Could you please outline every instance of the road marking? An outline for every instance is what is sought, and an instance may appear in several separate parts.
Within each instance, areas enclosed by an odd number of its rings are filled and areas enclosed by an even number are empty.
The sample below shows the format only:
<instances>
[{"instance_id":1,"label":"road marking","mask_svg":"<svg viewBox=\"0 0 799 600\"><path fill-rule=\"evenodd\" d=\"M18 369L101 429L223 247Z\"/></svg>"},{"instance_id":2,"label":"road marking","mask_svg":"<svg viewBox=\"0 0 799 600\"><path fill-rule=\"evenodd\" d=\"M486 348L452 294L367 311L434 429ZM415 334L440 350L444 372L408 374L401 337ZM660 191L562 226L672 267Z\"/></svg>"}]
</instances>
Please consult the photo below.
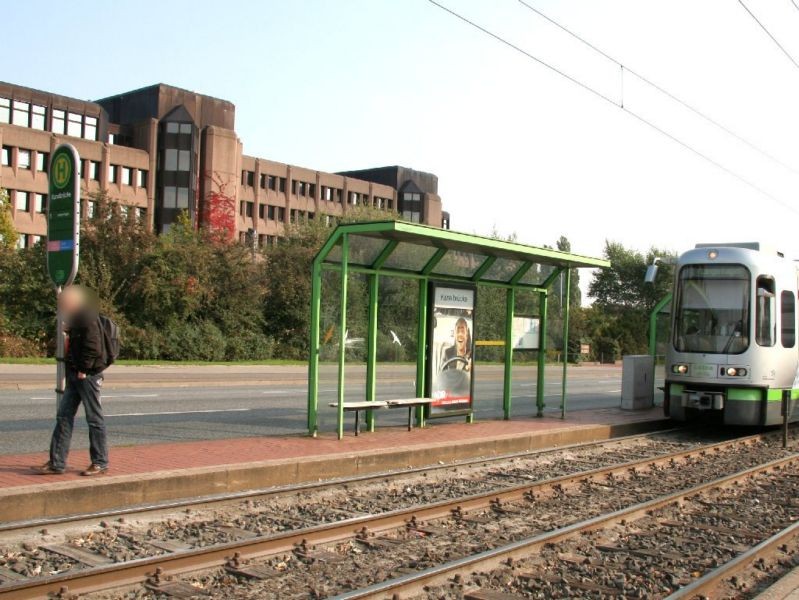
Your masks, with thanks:
<instances>
[{"instance_id":1,"label":"road marking","mask_svg":"<svg viewBox=\"0 0 799 600\"><path fill-rule=\"evenodd\" d=\"M231 409L211 409L203 410L181 411L149 412L124 413L104 415L107 417L127 417L171 415L196 414L221 413L228 412L246 412L252 410L249 408L235 408Z\"/></svg>"},{"instance_id":2,"label":"road marking","mask_svg":"<svg viewBox=\"0 0 799 600\"><path fill-rule=\"evenodd\" d=\"M153 393L151 394L133 394L111 395L102 394L102 399L106 399L133 398L149 398L158 397L160 394ZM50 400L54 399L54 396L50 396L46 397L31 397L30 400Z\"/></svg>"}]
</instances>

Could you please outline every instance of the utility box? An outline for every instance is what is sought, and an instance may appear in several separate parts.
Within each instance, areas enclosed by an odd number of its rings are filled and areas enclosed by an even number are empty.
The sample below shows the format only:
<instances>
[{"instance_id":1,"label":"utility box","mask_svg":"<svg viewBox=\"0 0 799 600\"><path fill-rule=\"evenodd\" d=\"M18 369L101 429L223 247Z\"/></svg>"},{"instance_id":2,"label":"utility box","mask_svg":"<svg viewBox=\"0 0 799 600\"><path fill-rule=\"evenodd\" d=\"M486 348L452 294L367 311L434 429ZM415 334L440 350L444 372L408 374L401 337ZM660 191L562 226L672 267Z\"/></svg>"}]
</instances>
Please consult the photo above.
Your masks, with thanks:
<instances>
[{"instance_id":1,"label":"utility box","mask_svg":"<svg viewBox=\"0 0 799 600\"><path fill-rule=\"evenodd\" d=\"M621 408L627 410L639 410L648 409L654 406L654 357L650 355L631 355L623 357L622 393Z\"/></svg>"}]
</instances>

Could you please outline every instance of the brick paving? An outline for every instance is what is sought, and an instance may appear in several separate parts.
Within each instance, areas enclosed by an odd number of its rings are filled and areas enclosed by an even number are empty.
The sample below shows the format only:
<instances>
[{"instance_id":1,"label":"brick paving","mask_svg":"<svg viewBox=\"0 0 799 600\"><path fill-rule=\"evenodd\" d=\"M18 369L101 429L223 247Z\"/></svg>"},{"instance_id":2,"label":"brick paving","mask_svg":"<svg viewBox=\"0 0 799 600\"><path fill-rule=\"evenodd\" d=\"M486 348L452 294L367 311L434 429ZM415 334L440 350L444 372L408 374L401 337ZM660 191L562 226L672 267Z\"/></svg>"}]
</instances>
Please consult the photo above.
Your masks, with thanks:
<instances>
[{"instance_id":1,"label":"brick paving","mask_svg":"<svg viewBox=\"0 0 799 600\"><path fill-rule=\"evenodd\" d=\"M337 440L334 434L321 434L317 439L306 436L275 436L115 447L110 450L111 467L105 479L116 476L151 474L156 472L277 460L300 460L307 457L358 454L390 449L419 447L446 442L471 441L539 431L543 432L561 429L620 424L662 418L662 409L656 408L646 411L629 412L616 409L602 409L575 411L570 413L565 421L558 418L519 418L509 421L486 421L473 423L433 421L425 429L415 429L410 432L401 427L380 427L373 433L363 433L357 438L348 430L343 440ZM78 473L89 464L88 450L76 450L71 453L67 472L61 475L42 476L31 472L31 466L44 463L47 459L46 452L30 454L0 456L0 489L30 485L57 484L77 480L86 481Z\"/></svg>"}]
</instances>

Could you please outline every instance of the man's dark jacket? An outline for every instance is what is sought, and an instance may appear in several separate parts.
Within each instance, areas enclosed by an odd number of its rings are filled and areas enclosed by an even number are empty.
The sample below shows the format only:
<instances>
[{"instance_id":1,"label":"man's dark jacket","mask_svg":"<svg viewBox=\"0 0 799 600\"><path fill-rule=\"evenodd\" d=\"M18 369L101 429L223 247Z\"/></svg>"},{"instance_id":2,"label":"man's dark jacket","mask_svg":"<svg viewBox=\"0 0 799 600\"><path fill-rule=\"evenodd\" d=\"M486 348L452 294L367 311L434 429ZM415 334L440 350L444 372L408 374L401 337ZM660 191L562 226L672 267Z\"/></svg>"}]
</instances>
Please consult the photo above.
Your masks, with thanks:
<instances>
[{"instance_id":1,"label":"man's dark jacket","mask_svg":"<svg viewBox=\"0 0 799 600\"><path fill-rule=\"evenodd\" d=\"M103 370L103 336L100 326L97 313L89 310L82 310L75 314L66 325L67 331L69 335L68 350L66 359L68 366L78 372L89 374L97 374Z\"/></svg>"}]
</instances>

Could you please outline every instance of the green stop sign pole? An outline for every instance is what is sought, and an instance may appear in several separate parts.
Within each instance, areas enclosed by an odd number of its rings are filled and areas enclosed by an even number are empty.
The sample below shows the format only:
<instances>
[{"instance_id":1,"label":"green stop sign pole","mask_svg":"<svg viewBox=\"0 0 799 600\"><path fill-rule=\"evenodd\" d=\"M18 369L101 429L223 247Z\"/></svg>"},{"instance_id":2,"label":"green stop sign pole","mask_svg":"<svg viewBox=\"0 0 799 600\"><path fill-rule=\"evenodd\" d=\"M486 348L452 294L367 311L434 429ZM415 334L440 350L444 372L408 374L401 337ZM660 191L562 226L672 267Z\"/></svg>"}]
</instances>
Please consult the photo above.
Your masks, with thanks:
<instances>
[{"instance_id":1,"label":"green stop sign pole","mask_svg":"<svg viewBox=\"0 0 799 600\"><path fill-rule=\"evenodd\" d=\"M52 154L49 167L49 196L47 218L47 267L48 273L55 287L57 300L64 287L72 284L77 273L79 258L80 214L80 184L78 172L79 158L77 150L70 144L60 144ZM65 336L63 319L60 310L57 314L56 345L57 372L56 377L56 390L57 407L60 403L65 387Z\"/></svg>"}]
</instances>

